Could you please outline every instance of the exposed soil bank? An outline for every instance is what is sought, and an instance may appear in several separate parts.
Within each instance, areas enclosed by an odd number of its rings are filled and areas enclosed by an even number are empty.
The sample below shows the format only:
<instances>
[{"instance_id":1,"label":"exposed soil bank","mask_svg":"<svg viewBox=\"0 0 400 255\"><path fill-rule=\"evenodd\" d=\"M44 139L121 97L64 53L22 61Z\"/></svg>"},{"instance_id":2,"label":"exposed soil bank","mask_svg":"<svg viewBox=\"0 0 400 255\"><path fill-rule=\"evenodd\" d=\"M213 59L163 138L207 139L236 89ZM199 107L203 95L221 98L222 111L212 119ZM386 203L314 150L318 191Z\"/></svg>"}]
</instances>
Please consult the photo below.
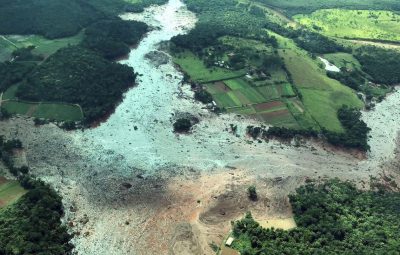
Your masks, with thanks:
<instances>
[{"instance_id":1,"label":"exposed soil bank","mask_svg":"<svg viewBox=\"0 0 400 255\"><path fill-rule=\"evenodd\" d=\"M245 135L245 126L261 124L233 115L216 116L194 101L190 86L181 84L182 76L170 62L157 67L144 57L147 53L157 50L159 43L193 27L196 19L179 0L171 0L166 6L148 8L143 14L127 14L124 18L142 20L159 29L149 33L123 63L133 66L137 72L143 74L138 85L126 93L124 100L106 122L96 128L84 131L65 132L52 124L35 127L32 120L27 118L15 118L0 123L0 133L10 138L19 137L25 146L27 160L34 174L50 183L61 193L66 210L65 220L77 234L73 241L79 254L213 254L208 244L212 242L220 242L230 227L230 221L241 217L246 210L251 210L257 219L289 218L291 214L287 194L303 183L306 178L338 177L363 183L368 181L370 175L377 176L383 171L390 171L396 160L394 152L396 146L394 142L400 121L400 91L392 94L372 111L364 113L363 118L372 129L370 143L372 148L367 160L361 161L342 152L335 153L306 141L301 147L283 145L276 141L265 143L252 142ZM189 113L201 119L190 135L175 135L171 124L183 113ZM251 184L256 184L260 199L255 203L247 199L246 188ZM230 134L230 124L238 125L238 135Z\"/></svg>"}]
</instances>

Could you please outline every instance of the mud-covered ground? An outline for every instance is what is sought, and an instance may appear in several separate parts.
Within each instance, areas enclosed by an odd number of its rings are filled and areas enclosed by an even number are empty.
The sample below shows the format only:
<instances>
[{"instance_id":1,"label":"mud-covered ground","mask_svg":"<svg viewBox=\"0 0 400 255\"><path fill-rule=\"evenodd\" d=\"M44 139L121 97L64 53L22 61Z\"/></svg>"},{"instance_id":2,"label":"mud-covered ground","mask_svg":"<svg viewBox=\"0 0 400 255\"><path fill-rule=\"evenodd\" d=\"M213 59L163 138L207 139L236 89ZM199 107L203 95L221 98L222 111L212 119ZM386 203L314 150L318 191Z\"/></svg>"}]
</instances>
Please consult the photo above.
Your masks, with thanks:
<instances>
[{"instance_id":1,"label":"mud-covered ground","mask_svg":"<svg viewBox=\"0 0 400 255\"><path fill-rule=\"evenodd\" d=\"M166 6L148 8L144 13L122 15L126 19L143 20L155 28L123 62L134 67L135 71L142 74L137 86L126 93L124 100L106 122L91 130L66 132L51 124L35 127L31 119L19 117L0 123L0 133L10 138L18 137L24 143L26 160L35 175L47 181L61 193L66 210L65 221L76 235L73 241L79 254L213 254L209 244L213 242L219 244L230 228L230 221L241 217L246 211L251 210L257 219L286 218L292 216L287 195L309 178L327 178L336 177L353 180L363 187L369 180L370 176L390 175L397 176L399 158L396 158L396 139L400 121L400 92L393 93L373 111L364 113L363 118L372 129L370 141L372 148L366 159L359 159L347 153L310 141L304 141L299 148L274 141L259 143L248 138L244 132L246 126L260 123L233 115L215 115L193 100L189 85L181 84L182 76L170 62L166 63L165 54L161 53L161 61L154 61L154 53L149 61L148 53L157 51L159 43L192 28L196 20L194 15L188 11L179 0L171 0ZM177 135L172 132L172 122L185 112L201 119L189 135ZM255 183L259 194L259 201L251 202L246 196L246 188ZM230 133L230 124L239 125L237 134Z\"/></svg>"}]
</instances>

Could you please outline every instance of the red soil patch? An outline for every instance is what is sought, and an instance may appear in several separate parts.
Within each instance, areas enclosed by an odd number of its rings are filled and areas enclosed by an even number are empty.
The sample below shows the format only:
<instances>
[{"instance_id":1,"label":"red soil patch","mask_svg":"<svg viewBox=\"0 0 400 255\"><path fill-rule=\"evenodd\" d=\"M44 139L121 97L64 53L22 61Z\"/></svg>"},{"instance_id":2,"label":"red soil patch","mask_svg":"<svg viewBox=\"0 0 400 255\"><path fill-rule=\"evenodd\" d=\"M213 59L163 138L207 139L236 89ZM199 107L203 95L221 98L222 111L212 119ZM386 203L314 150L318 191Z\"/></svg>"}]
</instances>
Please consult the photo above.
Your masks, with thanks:
<instances>
[{"instance_id":1,"label":"red soil patch","mask_svg":"<svg viewBox=\"0 0 400 255\"><path fill-rule=\"evenodd\" d=\"M218 81L220 82L216 82L213 84L215 89L216 89L220 92L228 92L232 90L227 86L226 85L224 82Z\"/></svg>"},{"instance_id":2,"label":"red soil patch","mask_svg":"<svg viewBox=\"0 0 400 255\"><path fill-rule=\"evenodd\" d=\"M254 104L254 108L257 110L255 111L262 111L277 107L281 106L285 106L284 105L281 101L271 101L273 102L262 103L255 105Z\"/></svg>"},{"instance_id":3,"label":"red soil patch","mask_svg":"<svg viewBox=\"0 0 400 255\"><path fill-rule=\"evenodd\" d=\"M267 120L268 119L273 119L271 118L286 116L290 115L290 112L286 109L282 109L284 110L281 110L265 113L260 114L260 115L262 118Z\"/></svg>"},{"instance_id":4,"label":"red soil patch","mask_svg":"<svg viewBox=\"0 0 400 255\"><path fill-rule=\"evenodd\" d=\"M4 176L0 176L0 185L6 183L7 181L7 180Z\"/></svg>"}]
</instances>

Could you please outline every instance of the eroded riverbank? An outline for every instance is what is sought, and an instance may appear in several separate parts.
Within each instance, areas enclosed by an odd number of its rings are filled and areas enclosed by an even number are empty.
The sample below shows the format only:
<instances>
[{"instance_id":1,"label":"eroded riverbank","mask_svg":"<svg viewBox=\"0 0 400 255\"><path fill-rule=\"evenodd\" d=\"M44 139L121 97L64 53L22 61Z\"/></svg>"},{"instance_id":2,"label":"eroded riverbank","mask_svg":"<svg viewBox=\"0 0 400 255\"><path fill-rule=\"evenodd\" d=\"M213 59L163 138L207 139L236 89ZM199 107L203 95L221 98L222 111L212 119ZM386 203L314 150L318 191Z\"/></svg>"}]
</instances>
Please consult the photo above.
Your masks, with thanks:
<instances>
[{"instance_id":1,"label":"eroded riverbank","mask_svg":"<svg viewBox=\"0 0 400 255\"><path fill-rule=\"evenodd\" d=\"M182 76L170 62L157 67L144 56L150 52L158 50L158 44L190 29L194 26L196 19L179 0L171 0L167 5L147 8L143 14L125 14L124 18L144 21L157 29L150 32L123 62L131 66L142 75L137 86L126 93L124 100L106 122L92 130L66 132L51 124L36 128L31 119L16 118L1 123L0 133L12 138L19 137L25 145L27 160L34 174L50 183L61 193L66 210L65 220L76 235L73 241L78 254L213 254L208 244L213 241L219 243L229 228L231 220L238 218L247 210L252 210L257 217L289 217L291 212L286 195L303 183L306 178L336 177L353 180L359 183L380 174L395 157L395 142L400 121L400 90L394 93L372 111L363 114L363 118L372 129L370 143L372 148L367 160L361 161L342 152L334 152L308 141L299 147L285 145L275 141L260 143L252 142L245 134L246 126L259 123L233 115L216 116L194 100L189 85L181 84ZM183 112L188 112L201 120L190 135L177 135L172 132L172 122ZM256 182L261 199L256 203L248 202L245 191L248 185ZM230 133L230 124L238 125L238 135Z\"/></svg>"}]
</instances>

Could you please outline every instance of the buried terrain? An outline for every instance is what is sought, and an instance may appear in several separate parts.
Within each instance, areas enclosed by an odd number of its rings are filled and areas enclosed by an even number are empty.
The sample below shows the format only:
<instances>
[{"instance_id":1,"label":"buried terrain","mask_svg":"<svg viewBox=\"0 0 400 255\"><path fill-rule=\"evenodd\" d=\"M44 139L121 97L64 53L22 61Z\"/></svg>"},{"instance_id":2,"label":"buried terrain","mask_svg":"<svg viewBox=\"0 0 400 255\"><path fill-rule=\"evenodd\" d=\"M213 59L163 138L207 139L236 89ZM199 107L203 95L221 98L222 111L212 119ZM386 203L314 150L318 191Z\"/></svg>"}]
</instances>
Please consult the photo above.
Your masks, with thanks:
<instances>
[{"instance_id":1,"label":"buried terrain","mask_svg":"<svg viewBox=\"0 0 400 255\"><path fill-rule=\"evenodd\" d=\"M370 176L392 175L396 177L395 170L399 161L396 154L396 140L399 129L400 109L394 106L400 101L400 91L390 95L372 111L363 114L363 118L372 129L369 143L372 148L367 159L360 160L344 152L335 150L322 144L304 141L299 147L292 146L274 141L259 143L248 138L245 133L246 126L260 123L233 114L215 115L193 100L193 95L189 85L181 84L182 74L176 70L171 62L164 61L156 68L152 61L147 60L146 55L158 49L158 44L190 29L195 24L195 16L187 10L179 0L172 0L165 6L148 8L143 14L126 14L123 18L143 21L158 29L149 33L123 63L130 65L138 72L142 74L138 86L127 92L124 100L106 122L91 130L66 132L52 124L36 127L30 118L14 118L1 123L0 133L9 138L18 137L23 142L27 161L33 174L50 183L63 197L66 213L64 220L75 234L73 241L78 254L213 254L209 244L213 243L220 244L230 228L230 221L242 217L245 212L251 210L256 219L264 220L291 217L291 210L287 195L309 178L327 178L336 177L355 181L362 187L368 183ZM177 135L172 132L172 123L187 112L201 120L188 135ZM260 198L254 203L247 198L246 189L250 184L255 184ZM236 134L231 133L230 124L239 125Z\"/></svg>"}]
</instances>

